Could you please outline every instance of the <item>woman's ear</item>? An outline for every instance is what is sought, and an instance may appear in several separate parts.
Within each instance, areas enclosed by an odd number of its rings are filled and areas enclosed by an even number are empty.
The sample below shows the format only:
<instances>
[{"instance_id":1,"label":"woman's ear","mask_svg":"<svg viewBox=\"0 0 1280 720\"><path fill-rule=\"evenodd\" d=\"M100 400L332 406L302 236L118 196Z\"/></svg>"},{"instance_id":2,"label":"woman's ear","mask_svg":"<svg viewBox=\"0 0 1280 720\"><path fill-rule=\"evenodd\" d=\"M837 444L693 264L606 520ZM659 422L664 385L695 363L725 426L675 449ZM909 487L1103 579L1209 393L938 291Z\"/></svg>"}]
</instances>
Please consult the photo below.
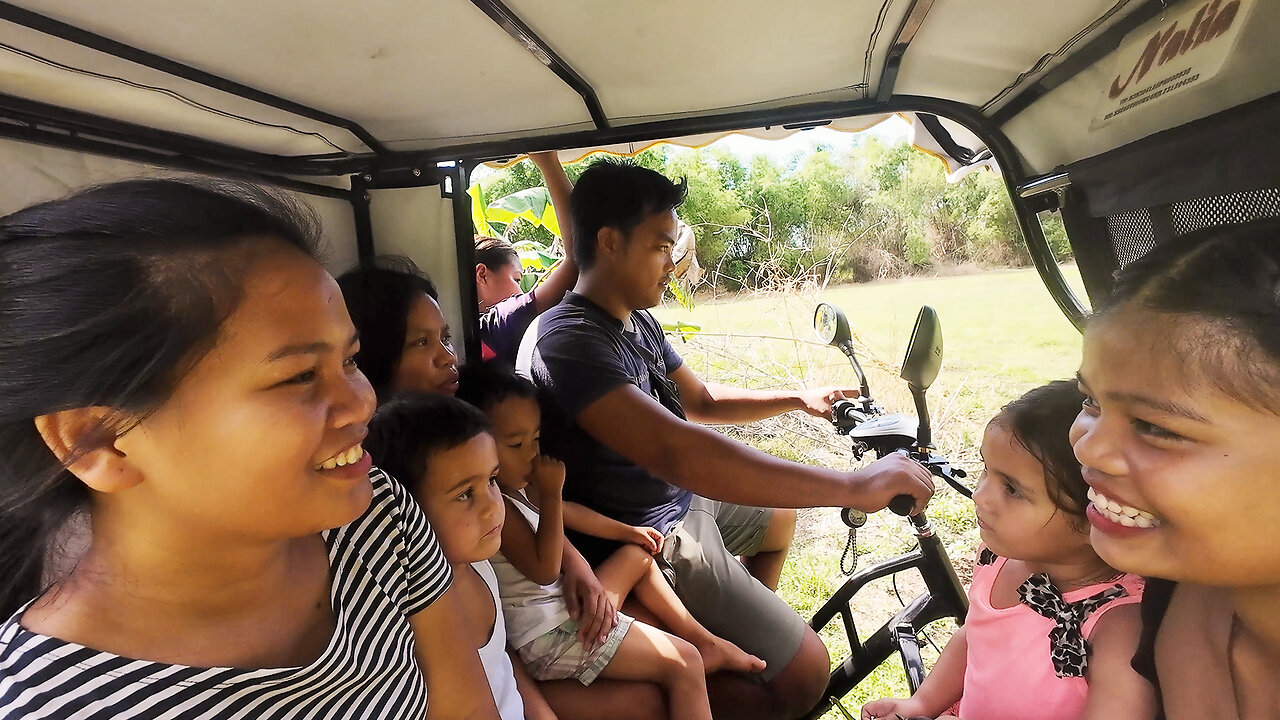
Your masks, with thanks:
<instances>
[{"instance_id":1,"label":"woman's ear","mask_svg":"<svg viewBox=\"0 0 1280 720\"><path fill-rule=\"evenodd\" d=\"M127 456L115 446L116 436L109 428L107 422L111 412L108 408L88 407L61 411L36 417L34 421L37 430L46 444L64 466L91 489L101 492L117 492L135 486L142 481L141 473L129 462Z\"/></svg>"},{"instance_id":2,"label":"woman's ear","mask_svg":"<svg viewBox=\"0 0 1280 720\"><path fill-rule=\"evenodd\" d=\"M475 276L476 285L479 286L487 283L488 275L488 268L482 263L476 263Z\"/></svg>"}]
</instances>

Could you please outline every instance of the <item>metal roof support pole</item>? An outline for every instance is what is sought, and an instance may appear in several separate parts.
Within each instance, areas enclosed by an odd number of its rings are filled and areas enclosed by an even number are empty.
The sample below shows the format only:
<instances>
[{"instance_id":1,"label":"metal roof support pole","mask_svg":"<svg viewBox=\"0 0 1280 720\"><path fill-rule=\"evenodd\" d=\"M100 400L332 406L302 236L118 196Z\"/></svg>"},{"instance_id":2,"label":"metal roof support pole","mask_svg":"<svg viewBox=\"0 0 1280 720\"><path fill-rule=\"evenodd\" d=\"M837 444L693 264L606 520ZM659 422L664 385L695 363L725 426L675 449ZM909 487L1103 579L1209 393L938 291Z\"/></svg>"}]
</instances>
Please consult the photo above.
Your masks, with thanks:
<instances>
[{"instance_id":1,"label":"metal roof support pole","mask_svg":"<svg viewBox=\"0 0 1280 720\"><path fill-rule=\"evenodd\" d=\"M971 106L963 106L964 110L960 113L942 111L938 113L966 126L985 142L998 164L1033 264L1054 301L1067 318L1082 333L1088 312L1065 280L1046 238L1036 213L1027 199L1021 196L1017 188L1026 181L1026 173L1019 155L999 126Z\"/></svg>"},{"instance_id":2,"label":"metal roof support pole","mask_svg":"<svg viewBox=\"0 0 1280 720\"><path fill-rule=\"evenodd\" d=\"M350 201L352 206L357 249L358 264L362 267L371 267L376 253L372 225L370 207L370 196L364 174L351 175L351 190Z\"/></svg>"},{"instance_id":3,"label":"metal roof support pole","mask_svg":"<svg viewBox=\"0 0 1280 720\"><path fill-rule=\"evenodd\" d=\"M88 48L261 104L329 125L347 130L377 155L387 154L387 148L356 122L265 92L190 66L131 46L5 2L0 2L0 19Z\"/></svg>"},{"instance_id":4,"label":"metal roof support pole","mask_svg":"<svg viewBox=\"0 0 1280 720\"><path fill-rule=\"evenodd\" d=\"M597 96L590 84L533 31L501 0L471 0L472 4L481 10L544 65L581 96L593 121L598 129L609 128L609 123Z\"/></svg>"},{"instance_id":5,"label":"metal roof support pole","mask_svg":"<svg viewBox=\"0 0 1280 720\"><path fill-rule=\"evenodd\" d=\"M1009 190L1016 215L1034 265L1046 287L1058 306L1077 330L1083 332L1087 311L1066 282L1044 234L1036 213L1031 210L1026 200L1015 195L1016 188L1006 173L1006 186Z\"/></svg>"},{"instance_id":6,"label":"metal roof support pole","mask_svg":"<svg viewBox=\"0 0 1280 720\"><path fill-rule=\"evenodd\" d=\"M876 98L877 102L886 102L892 95L900 67L909 45L921 27L926 16L933 4L934 0L913 0L899 29L894 41L889 50L877 89Z\"/></svg>"},{"instance_id":7,"label":"metal roof support pole","mask_svg":"<svg viewBox=\"0 0 1280 720\"><path fill-rule=\"evenodd\" d=\"M472 219L471 198L468 192L470 173L476 164L459 160L449 173L455 237L459 293L464 317L471 320L463 323L463 334L466 362L478 361L481 357L478 318L474 310L479 306L475 281L475 232Z\"/></svg>"}]
</instances>

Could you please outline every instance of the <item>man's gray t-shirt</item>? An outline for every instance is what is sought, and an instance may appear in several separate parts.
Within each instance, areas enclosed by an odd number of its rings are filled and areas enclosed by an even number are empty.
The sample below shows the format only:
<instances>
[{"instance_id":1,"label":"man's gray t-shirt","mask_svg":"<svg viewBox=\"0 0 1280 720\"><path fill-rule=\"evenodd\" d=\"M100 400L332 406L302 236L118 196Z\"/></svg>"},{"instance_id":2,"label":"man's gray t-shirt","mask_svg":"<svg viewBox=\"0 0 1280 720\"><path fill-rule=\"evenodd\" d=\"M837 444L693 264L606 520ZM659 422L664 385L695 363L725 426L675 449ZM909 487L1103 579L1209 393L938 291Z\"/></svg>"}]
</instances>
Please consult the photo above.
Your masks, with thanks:
<instances>
[{"instance_id":1,"label":"man's gray t-shirt","mask_svg":"<svg viewBox=\"0 0 1280 720\"><path fill-rule=\"evenodd\" d=\"M665 338L658 323L646 310L631 313L629 328L588 299L570 291L562 302L541 315L528 331L520 349L517 368L537 385L542 413L542 449L566 464L565 500L577 502L625 524L652 527L666 534L689 508L691 493L661 480L594 439L576 424L577 414L622 384L632 384L667 406L651 379L650 365L663 378L684 363ZM594 563L605 548L578 547ZM616 422L625 424L629 419L619 417Z\"/></svg>"}]
</instances>

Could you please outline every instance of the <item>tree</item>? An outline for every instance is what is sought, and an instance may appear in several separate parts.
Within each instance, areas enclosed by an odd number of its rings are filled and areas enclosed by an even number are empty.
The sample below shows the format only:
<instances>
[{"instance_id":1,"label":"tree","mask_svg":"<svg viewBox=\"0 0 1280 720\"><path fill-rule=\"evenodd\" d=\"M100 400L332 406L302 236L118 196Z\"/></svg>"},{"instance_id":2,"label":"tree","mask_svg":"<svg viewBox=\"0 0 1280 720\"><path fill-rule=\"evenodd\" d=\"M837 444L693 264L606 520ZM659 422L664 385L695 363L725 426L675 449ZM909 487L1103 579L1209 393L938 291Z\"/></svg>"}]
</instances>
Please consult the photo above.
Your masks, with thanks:
<instances>
[{"instance_id":1,"label":"tree","mask_svg":"<svg viewBox=\"0 0 1280 720\"><path fill-rule=\"evenodd\" d=\"M865 137L843 152L820 146L781 161L765 154L745 159L718 147L691 150L659 145L635 155L634 162L674 178L685 178L689 195L677 214L695 229L698 261L707 271L707 280L723 288L780 286L808 278L857 281L927 270L948 263L975 263L993 266L1023 266L1030 262L1005 185L998 174L979 169L958 183L947 183L938 159L905 144L888 145L873 135ZM532 163L522 162L485 181L490 198L540 185L541 179ZM1042 226L1058 259L1069 257L1070 249L1059 217L1049 215ZM516 239L548 239L543 229L517 222ZM596 157L565 167L574 181Z\"/></svg>"}]
</instances>

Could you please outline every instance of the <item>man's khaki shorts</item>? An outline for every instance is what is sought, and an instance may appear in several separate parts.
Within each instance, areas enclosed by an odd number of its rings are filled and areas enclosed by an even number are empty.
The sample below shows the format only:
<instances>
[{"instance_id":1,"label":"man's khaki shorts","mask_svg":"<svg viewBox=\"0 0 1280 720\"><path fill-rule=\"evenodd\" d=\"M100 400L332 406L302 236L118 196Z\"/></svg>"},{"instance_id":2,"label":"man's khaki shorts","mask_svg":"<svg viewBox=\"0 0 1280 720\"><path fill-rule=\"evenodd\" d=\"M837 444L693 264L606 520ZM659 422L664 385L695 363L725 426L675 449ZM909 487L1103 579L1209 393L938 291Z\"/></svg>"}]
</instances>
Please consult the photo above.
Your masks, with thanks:
<instances>
[{"instance_id":1,"label":"man's khaki shorts","mask_svg":"<svg viewBox=\"0 0 1280 720\"><path fill-rule=\"evenodd\" d=\"M749 554L758 548L769 516L766 511L753 547L742 539L751 540L751 532L730 532L726 541L716 519L753 518L758 525L762 509L742 507L694 496L687 514L666 537L662 557L670 567L668 575L677 594L693 616L712 632L736 644L744 650L765 660L768 668L757 676L764 681L770 680L789 664L799 648L807 627L806 622L780 598L748 573L735 554ZM731 550L725 546L732 541L736 547ZM736 523L741 527L753 523Z\"/></svg>"},{"instance_id":2,"label":"man's khaki shorts","mask_svg":"<svg viewBox=\"0 0 1280 720\"><path fill-rule=\"evenodd\" d=\"M757 553L763 541L773 514L773 508L738 505L731 503L707 500L716 506L715 520L727 550L735 556L751 556Z\"/></svg>"}]
</instances>

